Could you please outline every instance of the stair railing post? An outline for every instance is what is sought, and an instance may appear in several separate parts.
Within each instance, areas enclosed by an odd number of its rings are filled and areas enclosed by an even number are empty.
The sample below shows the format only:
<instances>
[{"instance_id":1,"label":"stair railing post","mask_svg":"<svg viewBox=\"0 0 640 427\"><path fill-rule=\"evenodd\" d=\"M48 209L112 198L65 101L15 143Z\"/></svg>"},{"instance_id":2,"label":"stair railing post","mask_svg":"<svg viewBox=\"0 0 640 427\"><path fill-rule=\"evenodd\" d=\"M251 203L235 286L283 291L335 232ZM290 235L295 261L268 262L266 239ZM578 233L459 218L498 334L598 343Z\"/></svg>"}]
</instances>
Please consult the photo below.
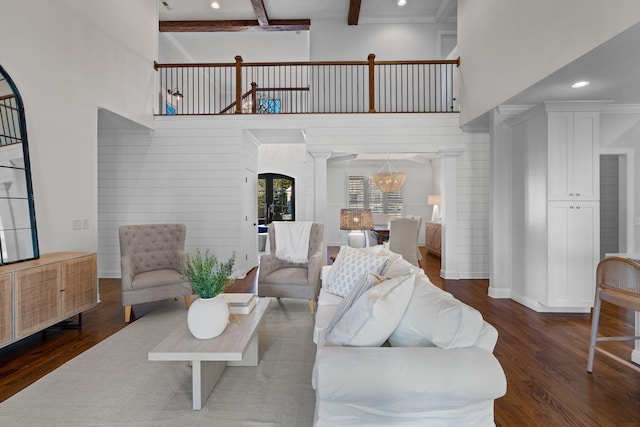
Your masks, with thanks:
<instances>
[{"instance_id":1,"label":"stair railing post","mask_svg":"<svg viewBox=\"0 0 640 427\"><path fill-rule=\"evenodd\" d=\"M254 115L257 111L257 83L252 81L251 86L251 92L252 112Z\"/></svg>"},{"instance_id":2,"label":"stair railing post","mask_svg":"<svg viewBox=\"0 0 640 427\"><path fill-rule=\"evenodd\" d=\"M236 86L236 107L235 114L242 114L242 64L243 60L241 55L235 56Z\"/></svg>"},{"instance_id":3,"label":"stair railing post","mask_svg":"<svg viewBox=\"0 0 640 427\"><path fill-rule=\"evenodd\" d=\"M368 54L368 66L369 88L369 113L373 113L376 111L375 108L375 65L374 67L375 54Z\"/></svg>"}]
</instances>

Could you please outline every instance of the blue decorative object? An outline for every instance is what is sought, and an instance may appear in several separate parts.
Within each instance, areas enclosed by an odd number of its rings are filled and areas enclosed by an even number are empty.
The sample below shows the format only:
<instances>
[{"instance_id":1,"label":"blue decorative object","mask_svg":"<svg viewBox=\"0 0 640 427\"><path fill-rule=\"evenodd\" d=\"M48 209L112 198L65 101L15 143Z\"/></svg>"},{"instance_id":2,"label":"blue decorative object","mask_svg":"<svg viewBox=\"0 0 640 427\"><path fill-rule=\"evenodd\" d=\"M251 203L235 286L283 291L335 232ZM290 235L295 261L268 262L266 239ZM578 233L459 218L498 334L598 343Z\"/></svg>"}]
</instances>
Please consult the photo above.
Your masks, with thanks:
<instances>
[{"instance_id":1,"label":"blue decorative object","mask_svg":"<svg viewBox=\"0 0 640 427\"><path fill-rule=\"evenodd\" d=\"M176 113L176 109L172 104L168 103L166 103L166 114L169 115L175 115Z\"/></svg>"},{"instance_id":2,"label":"blue decorative object","mask_svg":"<svg viewBox=\"0 0 640 427\"><path fill-rule=\"evenodd\" d=\"M260 113L271 114L276 113L280 113L280 99L258 99L258 105L257 112Z\"/></svg>"}]
</instances>

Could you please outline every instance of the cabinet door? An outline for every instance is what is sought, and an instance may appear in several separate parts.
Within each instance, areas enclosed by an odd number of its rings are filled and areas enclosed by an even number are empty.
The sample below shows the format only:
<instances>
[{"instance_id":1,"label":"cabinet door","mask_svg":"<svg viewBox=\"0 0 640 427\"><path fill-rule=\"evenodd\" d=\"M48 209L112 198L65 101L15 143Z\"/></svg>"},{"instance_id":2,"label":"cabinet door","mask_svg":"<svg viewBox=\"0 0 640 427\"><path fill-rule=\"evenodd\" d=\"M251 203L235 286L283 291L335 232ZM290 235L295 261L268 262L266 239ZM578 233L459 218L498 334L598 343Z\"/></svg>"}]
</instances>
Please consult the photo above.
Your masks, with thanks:
<instances>
[{"instance_id":1,"label":"cabinet door","mask_svg":"<svg viewBox=\"0 0 640 427\"><path fill-rule=\"evenodd\" d=\"M53 324L61 320L61 271L60 262L26 269L15 272L14 284L15 304L15 338L19 339Z\"/></svg>"},{"instance_id":2,"label":"cabinet door","mask_svg":"<svg viewBox=\"0 0 640 427\"><path fill-rule=\"evenodd\" d=\"M570 174L569 169L571 163L570 158L572 154L571 149L571 142L573 139L573 113L569 112L549 112L547 115L547 186L548 200L567 200L571 191L569 178Z\"/></svg>"},{"instance_id":3,"label":"cabinet door","mask_svg":"<svg viewBox=\"0 0 640 427\"><path fill-rule=\"evenodd\" d=\"M0 277L0 346L9 342L12 340L12 310L11 287L11 274L2 274Z\"/></svg>"},{"instance_id":4,"label":"cabinet door","mask_svg":"<svg viewBox=\"0 0 640 427\"><path fill-rule=\"evenodd\" d=\"M547 116L547 137L548 167L547 171L548 187L548 200L599 200L599 113L591 112L549 112Z\"/></svg>"},{"instance_id":5,"label":"cabinet door","mask_svg":"<svg viewBox=\"0 0 640 427\"><path fill-rule=\"evenodd\" d=\"M66 318L95 306L97 302L97 277L96 254L70 260L64 261L62 265L63 307L63 313L62 317Z\"/></svg>"},{"instance_id":6,"label":"cabinet door","mask_svg":"<svg viewBox=\"0 0 640 427\"><path fill-rule=\"evenodd\" d=\"M571 173L570 182L570 196L574 197L578 200L599 200L599 113L587 112L575 112L574 115L572 152L570 169Z\"/></svg>"},{"instance_id":7,"label":"cabinet door","mask_svg":"<svg viewBox=\"0 0 640 427\"><path fill-rule=\"evenodd\" d=\"M593 306L595 287L595 272L599 255L598 247L599 237L599 202L564 201L562 202L548 202L548 240L549 246L548 257L547 300L542 303L551 307L573 307L585 308Z\"/></svg>"},{"instance_id":8,"label":"cabinet door","mask_svg":"<svg viewBox=\"0 0 640 427\"><path fill-rule=\"evenodd\" d=\"M428 222L426 225L426 246L429 252L433 253L437 255L441 255L441 223L436 223Z\"/></svg>"}]
</instances>

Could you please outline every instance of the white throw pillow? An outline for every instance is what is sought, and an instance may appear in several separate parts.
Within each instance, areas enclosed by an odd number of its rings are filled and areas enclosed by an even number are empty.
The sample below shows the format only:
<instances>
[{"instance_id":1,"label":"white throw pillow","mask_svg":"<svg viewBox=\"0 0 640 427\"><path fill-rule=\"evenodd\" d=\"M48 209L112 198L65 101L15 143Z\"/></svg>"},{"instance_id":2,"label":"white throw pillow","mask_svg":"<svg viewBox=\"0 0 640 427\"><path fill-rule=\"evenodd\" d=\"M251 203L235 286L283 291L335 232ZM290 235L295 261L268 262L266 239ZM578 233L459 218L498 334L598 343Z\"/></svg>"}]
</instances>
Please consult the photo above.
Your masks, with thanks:
<instances>
[{"instance_id":1,"label":"white throw pillow","mask_svg":"<svg viewBox=\"0 0 640 427\"><path fill-rule=\"evenodd\" d=\"M389 257L383 256L369 255L357 249L352 248L348 246L341 246L340 250L332 267L329 271L327 275L326 283L323 284L323 288L328 292L342 297L346 296L356 283L358 283L362 278L371 273L378 275L388 261Z\"/></svg>"},{"instance_id":2,"label":"white throw pillow","mask_svg":"<svg viewBox=\"0 0 640 427\"><path fill-rule=\"evenodd\" d=\"M386 280L370 289L359 298L344 315L327 336L327 342L334 345L353 346L381 346L397 326L406 309L413 292L415 278L414 274Z\"/></svg>"},{"instance_id":3,"label":"white throw pillow","mask_svg":"<svg viewBox=\"0 0 640 427\"><path fill-rule=\"evenodd\" d=\"M382 281L382 278L373 274L366 274L359 282L355 284L351 290L342 300L334 312L334 316L325 331L325 335L329 334L335 325L341 320L344 315L360 297L372 287Z\"/></svg>"},{"instance_id":4,"label":"white throw pillow","mask_svg":"<svg viewBox=\"0 0 640 427\"><path fill-rule=\"evenodd\" d=\"M450 294L438 288L431 283L426 276L421 276L416 279L415 288L405 314L389 338L390 345L397 347L435 346L445 349L474 346L477 341L484 324L482 316L480 312L456 299Z\"/></svg>"}]
</instances>

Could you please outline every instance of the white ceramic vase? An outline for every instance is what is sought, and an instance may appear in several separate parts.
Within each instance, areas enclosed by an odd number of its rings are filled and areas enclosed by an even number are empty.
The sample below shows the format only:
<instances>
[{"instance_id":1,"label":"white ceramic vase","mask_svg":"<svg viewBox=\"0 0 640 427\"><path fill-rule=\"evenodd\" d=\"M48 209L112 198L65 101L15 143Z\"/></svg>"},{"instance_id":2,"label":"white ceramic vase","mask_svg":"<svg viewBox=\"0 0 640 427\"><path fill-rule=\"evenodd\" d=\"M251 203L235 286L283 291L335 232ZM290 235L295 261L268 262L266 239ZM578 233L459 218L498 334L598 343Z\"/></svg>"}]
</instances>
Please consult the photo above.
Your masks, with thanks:
<instances>
[{"instance_id":1,"label":"white ceramic vase","mask_svg":"<svg viewBox=\"0 0 640 427\"><path fill-rule=\"evenodd\" d=\"M199 339L208 339L213 338L221 334L225 329L229 321L229 310L228 305L222 294L215 296L217 297L204 299L200 298L193 301L188 310L187 320L189 329L193 336Z\"/></svg>"}]
</instances>

